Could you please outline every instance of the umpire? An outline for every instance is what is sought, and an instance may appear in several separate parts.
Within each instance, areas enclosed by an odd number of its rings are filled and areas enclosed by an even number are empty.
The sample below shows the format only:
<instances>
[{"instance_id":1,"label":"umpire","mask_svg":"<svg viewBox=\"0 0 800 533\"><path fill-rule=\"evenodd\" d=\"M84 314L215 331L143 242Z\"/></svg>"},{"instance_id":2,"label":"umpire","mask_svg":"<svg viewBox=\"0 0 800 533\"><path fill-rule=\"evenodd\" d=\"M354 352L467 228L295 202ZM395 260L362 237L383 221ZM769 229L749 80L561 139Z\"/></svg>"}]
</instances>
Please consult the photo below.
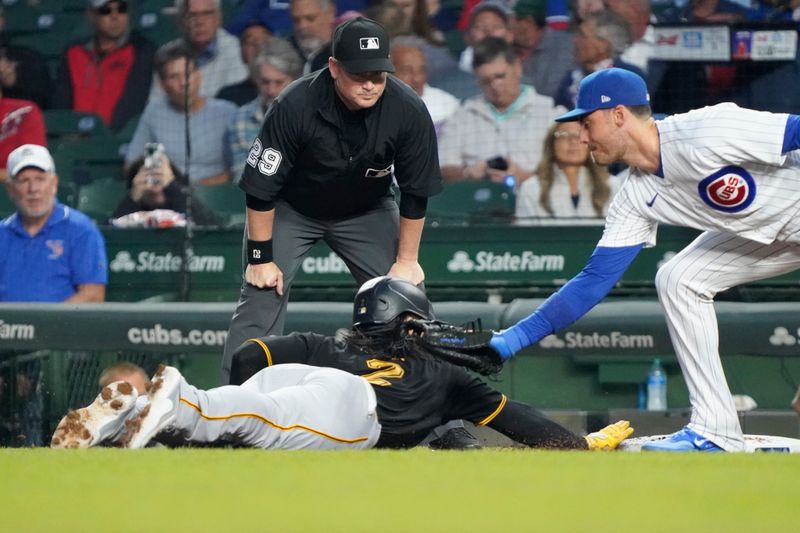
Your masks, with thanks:
<instances>
[{"instance_id":1,"label":"umpire","mask_svg":"<svg viewBox=\"0 0 800 533\"><path fill-rule=\"evenodd\" d=\"M285 311L291 286L303 258L318 240L323 239L345 262L358 284L387 273L420 284L425 275L417 259L428 198L442 189L434 126L423 102L408 86L387 73L395 72L389 57L390 42L386 30L374 21L360 17L344 23L335 29L328 66L291 84L276 99L267 112L261 131L249 153L240 184L246 193L246 250L247 264L239 302L232 319L224 351L222 382L228 384L232 354L245 340L283 332ZM401 192L399 208L390 191L394 177Z\"/></svg>"}]
</instances>

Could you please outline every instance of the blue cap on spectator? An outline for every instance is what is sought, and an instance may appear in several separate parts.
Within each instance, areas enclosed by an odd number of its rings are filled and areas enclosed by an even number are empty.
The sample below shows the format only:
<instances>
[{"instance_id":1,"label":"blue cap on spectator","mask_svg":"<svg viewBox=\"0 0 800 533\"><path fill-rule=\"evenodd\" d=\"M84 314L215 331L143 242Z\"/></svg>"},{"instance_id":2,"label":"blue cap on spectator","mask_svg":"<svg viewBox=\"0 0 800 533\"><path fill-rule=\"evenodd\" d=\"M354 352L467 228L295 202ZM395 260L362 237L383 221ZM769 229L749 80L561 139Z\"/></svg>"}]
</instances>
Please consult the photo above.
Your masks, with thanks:
<instances>
[{"instance_id":1,"label":"blue cap on spectator","mask_svg":"<svg viewBox=\"0 0 800 533\"><path fill-rule=\"evenodd\" d=\"M597 110L614 108L618 105L632 106L649 105L650 98L645 81L638 75L630 71L618 68L608 68L593 73L586 77L580 82L576 108L569 112L556 118L556 122L576 121Z\"/></svg>"}]
</instances>

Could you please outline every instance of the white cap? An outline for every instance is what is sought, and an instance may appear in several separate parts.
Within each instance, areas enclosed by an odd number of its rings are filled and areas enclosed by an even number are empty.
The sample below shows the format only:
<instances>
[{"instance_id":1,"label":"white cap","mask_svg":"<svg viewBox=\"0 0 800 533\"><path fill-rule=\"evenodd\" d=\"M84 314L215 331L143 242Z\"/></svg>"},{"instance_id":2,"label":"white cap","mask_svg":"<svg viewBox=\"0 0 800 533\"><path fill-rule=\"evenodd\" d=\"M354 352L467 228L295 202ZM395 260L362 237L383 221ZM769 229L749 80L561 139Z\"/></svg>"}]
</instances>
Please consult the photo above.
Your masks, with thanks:
<instances>
[{"instance_id":1,"label":"white cap","mask_svg":"<svg viewBox=\"0 0 800 533\"><path fill-rule=\"evenodd\" d=\"M10 153L7 162L7 171L12 178L16 176L22 169L29 167L34 167L46 172L51 173L55 173L55 166L54 161L47 148L39 145L31 144L26 144L17 148Z\"/></svg>"},{"instance_id":2,"label":"white cap","mask_svg":"<svg viewBox=\"0 0 800 533\"><path fill-rule=\"evenodd\" d=\"M86 0L89 5L89 6L96 9L101 7L112 0Z\"/></svg>"}]
</instances>

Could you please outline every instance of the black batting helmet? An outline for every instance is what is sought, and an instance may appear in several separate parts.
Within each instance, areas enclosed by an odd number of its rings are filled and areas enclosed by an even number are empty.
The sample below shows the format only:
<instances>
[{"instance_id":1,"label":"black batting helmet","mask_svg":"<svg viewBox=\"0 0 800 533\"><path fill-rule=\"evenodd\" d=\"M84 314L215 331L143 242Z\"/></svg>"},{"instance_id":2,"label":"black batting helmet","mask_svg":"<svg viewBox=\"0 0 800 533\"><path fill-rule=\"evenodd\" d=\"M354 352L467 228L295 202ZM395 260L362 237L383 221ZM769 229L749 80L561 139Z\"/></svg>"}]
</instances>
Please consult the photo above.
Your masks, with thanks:
<instances>
[{"instance_id":1,"label":"black batting helmet","mask_svg":"<svg viewBox=\"0 0 800 533\"><path fill-rule=\"evenodd\" d=\"M431 304L423 290L411 283L402 279L382 276L370 280L363 284L355 296L353 314L353 328L365 329L374 326L388 324L404 313L412 313L421 318L430 320L434 318Z\"/></svg>"}]
</instances>

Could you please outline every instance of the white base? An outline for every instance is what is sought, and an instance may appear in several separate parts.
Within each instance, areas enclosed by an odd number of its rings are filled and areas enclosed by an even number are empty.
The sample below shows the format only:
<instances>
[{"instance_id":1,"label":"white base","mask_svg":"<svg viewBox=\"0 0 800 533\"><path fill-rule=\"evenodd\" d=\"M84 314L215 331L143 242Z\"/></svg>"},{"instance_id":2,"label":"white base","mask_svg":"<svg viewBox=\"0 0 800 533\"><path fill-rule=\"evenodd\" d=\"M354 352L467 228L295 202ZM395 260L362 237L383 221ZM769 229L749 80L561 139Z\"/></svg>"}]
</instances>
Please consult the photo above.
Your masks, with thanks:
<instances>
[{"instance_id":1,"label":"white base","mask_svg":"<svg viewBox=\"0 0 800 533\"><path fill-rule=\"evenodd\" d=\"M745 439L746 451L750 453L757 452L800 453L800 439L789 438L785 437L762 435L744 435ZM657 435L655 436L646 436L627 439L620 444L618 449L622 451L640 452L643 444L650 441L657 440L663 440L671 435Z\"/></svg>"}]
</instances>

